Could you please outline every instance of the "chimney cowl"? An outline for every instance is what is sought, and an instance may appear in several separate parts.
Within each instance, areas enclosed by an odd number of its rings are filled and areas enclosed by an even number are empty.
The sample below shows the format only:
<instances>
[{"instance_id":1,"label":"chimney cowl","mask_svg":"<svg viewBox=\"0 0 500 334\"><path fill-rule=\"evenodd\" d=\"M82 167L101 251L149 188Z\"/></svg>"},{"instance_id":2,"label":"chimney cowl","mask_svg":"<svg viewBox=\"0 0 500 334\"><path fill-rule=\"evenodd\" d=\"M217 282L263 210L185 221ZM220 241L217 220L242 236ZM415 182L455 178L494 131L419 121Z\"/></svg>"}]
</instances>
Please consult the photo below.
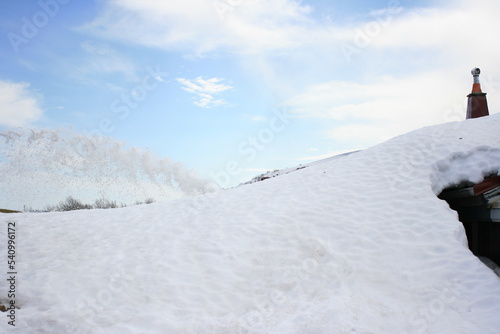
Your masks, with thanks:
<instances>
[{"instance_id":1,"label":"chimney cowl","mask_svg":"<svg viewBox=\"0 0 500 334\"><path fill-rule=\"evenodd\" d=\"M473 77L473 82L472 93L482 93L481 88L479 77L480 73L481 73L480 69L476 67L471 70L471 73Z\"/></svg>"},{"instance_id":2,"label":"chimney cowl","mask_svg":"<svg viewBox=\"0 0 500 334\"><path fill-rule=\"evenodd\" d=\"M473 82L472 91L468 96L468 104L466 118L476 118L485 116L489 115L489 112L486 97L486 93L482 92L480 83L479 76L481 72L479 68L475 67L471 71L473 78Z\"/></svg>"}]
</instances>

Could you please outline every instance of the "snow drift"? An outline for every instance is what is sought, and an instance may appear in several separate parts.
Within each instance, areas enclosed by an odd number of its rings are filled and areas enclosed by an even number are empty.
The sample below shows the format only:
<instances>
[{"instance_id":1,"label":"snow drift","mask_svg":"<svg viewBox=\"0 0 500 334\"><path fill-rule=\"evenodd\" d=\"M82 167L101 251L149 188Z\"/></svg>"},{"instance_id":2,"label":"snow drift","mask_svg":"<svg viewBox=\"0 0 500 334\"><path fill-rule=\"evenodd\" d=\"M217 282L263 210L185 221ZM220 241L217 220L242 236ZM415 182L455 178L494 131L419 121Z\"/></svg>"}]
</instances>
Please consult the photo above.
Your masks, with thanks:
<instances>
[{"instance_id":1,"label":"snow drift","mask_svg":"<svg viewBox=\"0 0 500 334\"><path fill-rule=\"evenodd\" d=\"M498 114L483 118L425 128L393 139L369 149L261 182L211 194L137 207L62 213L0 215L1 221L17 221L19 290L16 328L8 327L6 319L0 320L0 328L16 333L208 333L212 334L259 333L313 334L352 333L497 333L500 326L500 279L469 251L463 226L447 204L436 196L444 187L466 180L477 182L487 175L500 172L500 118ZM0 302L6 302L6 279L0 279ZM0 230L0 246L6 246L6 226Z\"/></svg>"},{"instance_id":2,"label":"snow drift","mask_svg":"<svg viewBox=\"0 0 500 334\"><path fill-rule=\"evenodd\" d=\"M2 175L0 197L0 202L9 207L20 209L25 205L41 209L50 204L55 204L70 195L88 202L102 197L127 204L153 196L157 200L183 197L185 195L200 194L210 189L209 182L198 177L181 163L165 158L159 158L147 151L143 151L133 147L127 148L124 143L105 136L88 137L68 129L49 130L45 129L27 129L19 128L0 133L0 175Z\"/></svg>"}]
</instances>

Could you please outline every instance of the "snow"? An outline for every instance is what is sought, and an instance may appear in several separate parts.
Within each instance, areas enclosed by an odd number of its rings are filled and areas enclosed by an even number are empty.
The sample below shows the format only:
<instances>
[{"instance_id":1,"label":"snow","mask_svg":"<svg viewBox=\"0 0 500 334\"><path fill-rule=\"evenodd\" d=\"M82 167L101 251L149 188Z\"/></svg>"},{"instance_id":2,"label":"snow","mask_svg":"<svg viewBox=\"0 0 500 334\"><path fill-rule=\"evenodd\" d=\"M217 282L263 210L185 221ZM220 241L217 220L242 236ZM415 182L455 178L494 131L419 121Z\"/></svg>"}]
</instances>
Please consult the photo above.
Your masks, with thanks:
<instances>
[{"instance_id":1,"label":"snow","mask_svg":"<svg viewBox=\"0 0 500 334\"><path fill-rule=\"evenodd\" d=\"M283 175L288 174L307 167L331 161L357 152L360 150L355 150L357 151L352 151L340 154L327 158L315 161L311 163L306 164L293 167L270 171L268 171L257 176L248 181L239 185L245 185L250 184Z\"/></svg>"},{"instance_id":2,"label":"snow","mask_svg":"<svg viewBox=\"0 0 500 334\"><path fill-rule=\"evenodd\" d=\"M2 175L2 190L0 194L0 201L3 207L21 210L24 206L42 210L48 205L55 205L67 197L72 196L86 203L102 198L126 204L142 201L149 197L159 200L178 198L184 195L204 193L208 188L212 189L214 185L208 185L206 180L200 178L182 164L166 158L160 159L148 151L144 151L134 147L127 147L124 143L105 136L88 136L74 132L71 128L53 130L49 129L29 129L17 128L0 133L0 175Z\"/></svg>"},{"instance_id":3,"label":"snow","mask_svg":"<svg viewBox=\"0 0 500 334\"><path fill-rule=\"evenodd\" d=\"M17 222L18 288L16 328L9 327L5 315L0 322L0 329L15 333L205 333L209 334L266 333L309 334L360 333L497 333L500 326L500 278L468 250L464 229L455 212L436 196L445 187L465 181L477 182L486 176L500 171L500 115L424 128L393 139L372 148L260 182L214 193L140 206L117 209L46 213L1 214L0 220ZM5 254L7 228L4 223L0 235L0 251ZM6 302L7 279L0 279L0 301Z\"/></svg>"}]
</instances>

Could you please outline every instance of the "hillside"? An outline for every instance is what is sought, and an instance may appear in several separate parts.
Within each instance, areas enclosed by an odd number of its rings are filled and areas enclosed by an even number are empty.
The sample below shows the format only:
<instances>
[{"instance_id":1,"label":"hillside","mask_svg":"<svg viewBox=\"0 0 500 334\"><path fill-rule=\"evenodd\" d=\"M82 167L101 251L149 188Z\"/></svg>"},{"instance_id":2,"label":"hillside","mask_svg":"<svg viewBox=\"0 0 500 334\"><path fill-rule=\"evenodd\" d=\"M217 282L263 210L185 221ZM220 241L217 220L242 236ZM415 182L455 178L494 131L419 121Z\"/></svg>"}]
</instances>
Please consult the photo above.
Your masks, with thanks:
<instances>
[{"instance_id":1,"label":"hillside","mask_svg":"<svg viewBox=\"0 0 500 334\"><path fill-rule=\"evenodd\" d=\"M267 180L207 195L141 206L116 209L32 214L0 214L1 221L15 221L17 226L18 274L17 321L15 329L0 319L0 328L13 333L190 333L225 334L247 333L292 334L431 333L496 334L500 325L500 278L469 251L463 227L454 211L436 196L445 188L463 181L479 182L486 176L500 171L500 114L424 128L393 139L374 147ZM0 303L7 303L7 279L0 279ZM0 229L0 253L6 254L7 228Z\"/></svg>"}]
</instances>

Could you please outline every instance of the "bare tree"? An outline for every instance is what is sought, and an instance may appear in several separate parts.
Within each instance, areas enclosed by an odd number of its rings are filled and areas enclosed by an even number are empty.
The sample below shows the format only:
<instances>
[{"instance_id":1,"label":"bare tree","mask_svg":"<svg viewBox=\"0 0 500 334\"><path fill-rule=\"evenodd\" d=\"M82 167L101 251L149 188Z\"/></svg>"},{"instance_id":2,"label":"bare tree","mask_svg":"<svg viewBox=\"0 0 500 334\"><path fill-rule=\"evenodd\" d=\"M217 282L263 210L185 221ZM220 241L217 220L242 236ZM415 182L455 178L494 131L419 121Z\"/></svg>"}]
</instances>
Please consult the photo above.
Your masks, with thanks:
<instances>
[{"instance_id":1,"label":"bare tree","mask_svg":"<svg viewBox=\"0 0 500 334\"><path fill-rule=\"evenodd\" d=\"M118 207L116 201L111 201L107 199L103 198L102 198L95 200L93 208L100 209L117 208Z\"/></svg>"},{"instance_id":2,"label":"bare tree","mask_svg":"<svg viewBox=\"0 0 500 334\"><path fill-rule=\"evenodd\" d=\"M85 204L78 200L73 198L72 196L68 196L65 201L59 203L57 207L57 211L68 211L77 210L88 209L92 209L92 205Z\"/></svg>"}]
</instances>

